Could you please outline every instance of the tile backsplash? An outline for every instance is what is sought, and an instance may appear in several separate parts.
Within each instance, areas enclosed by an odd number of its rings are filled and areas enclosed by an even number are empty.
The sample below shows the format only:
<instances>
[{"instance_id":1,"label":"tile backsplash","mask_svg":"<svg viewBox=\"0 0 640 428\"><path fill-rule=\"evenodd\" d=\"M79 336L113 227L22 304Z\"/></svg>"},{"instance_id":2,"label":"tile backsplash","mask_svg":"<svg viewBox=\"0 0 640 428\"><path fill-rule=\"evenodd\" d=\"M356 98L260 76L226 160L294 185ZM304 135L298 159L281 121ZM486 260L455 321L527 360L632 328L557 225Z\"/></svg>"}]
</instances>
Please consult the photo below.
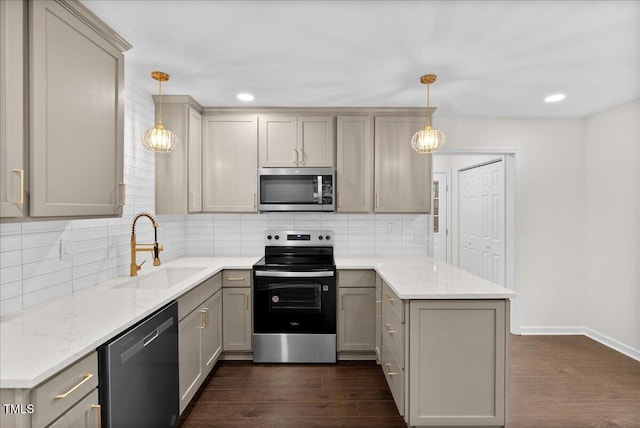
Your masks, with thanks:
<instances>
[{"instance_id":1,"label":"tile backsplash","mask_svg":"<svg viewBox=\"0 0 640 428\"><path fill-rule=\"evenodd\" d=\"M49 221L30 221L0 224L0 315L6 315L120 276L128 275L130 251L129 244L131 221L136 213L142 211L155 212L155 167L154 154L145 150L139 142L143 132L154 125L154 105L150 94L139 90L136 86L127 85L125 89L125 126L124 173L127 201L122 218ZM264 229L327 229L335 232L335 255L411 254L428 252L428 223L431 218L427 215L347 214L325 213L268 213L264 214L216 214L158 215L158 240L164 248L160 258L165 261L188 255L260 255L264 253ZM153 230L147 219L141 218L136 225L137 242L153 242ZM138 255L138 263L144 258L150 256Z\"/></svg>"}]
</instances>

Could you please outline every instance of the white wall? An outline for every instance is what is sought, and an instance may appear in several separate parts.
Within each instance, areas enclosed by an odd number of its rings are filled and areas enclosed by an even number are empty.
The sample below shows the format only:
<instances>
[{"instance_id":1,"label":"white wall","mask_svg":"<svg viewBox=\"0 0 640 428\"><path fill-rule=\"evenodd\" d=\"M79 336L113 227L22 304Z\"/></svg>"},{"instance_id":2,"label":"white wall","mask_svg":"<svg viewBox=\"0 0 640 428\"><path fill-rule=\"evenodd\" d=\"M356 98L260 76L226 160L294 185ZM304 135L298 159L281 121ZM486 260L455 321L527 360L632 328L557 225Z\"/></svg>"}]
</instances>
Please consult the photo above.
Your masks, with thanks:
<instances>
[{"instance_id":1,"label":"white wall","mask_svg":"<svg viewBox=\"0 0 640 428\"><path fill-rule=\"evenodd\" d=\"M586 176L585 231L586 257L585 261L586 295L586 317L585 324L595 336L599 335L633 348L640 354L640 278L637 271L640 261L639 242L640 230L640 178L639 174L640 160L640 102L635 102L586 118Z\"/></svg>"},{"instance_id":2,"label":"white wall","mask_svg":"<svg viewBox=\"0 0 640 428\"><path fill-rule=\"evenodd\" d=\"M522 330L528 330L583 325L584 292L584 180L585 174L584 119L452 119L440 118L435 125L447 134L447 145L444 151L475 151L492 150L516 151L516 288Z\"/></svg>"}]
</instances>

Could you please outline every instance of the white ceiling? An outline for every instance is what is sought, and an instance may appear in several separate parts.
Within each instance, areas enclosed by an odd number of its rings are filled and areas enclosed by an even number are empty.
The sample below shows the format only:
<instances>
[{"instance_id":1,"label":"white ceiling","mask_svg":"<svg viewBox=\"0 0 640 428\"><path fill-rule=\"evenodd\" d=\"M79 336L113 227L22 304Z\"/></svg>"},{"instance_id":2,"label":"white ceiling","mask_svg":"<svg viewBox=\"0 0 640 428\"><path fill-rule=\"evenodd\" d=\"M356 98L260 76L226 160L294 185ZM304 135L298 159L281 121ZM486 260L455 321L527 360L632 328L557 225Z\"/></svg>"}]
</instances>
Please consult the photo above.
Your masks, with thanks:
<instances>
[{"instance_id":1,"label":"white ceiling","mask_svg":"<svg viewBox=\"0 0 640 428\"><path fill-rule=\"evenodd\" d=\"M149 1L82 0L84 4L134 46L126 55L126 79L154 94L158 84L149 77L152 70L166 71L172 78L162 87L165 94L189 94L204 106L247 106L235 98L240 91L255 94L254 106L322 106L425 107L427 94L419 79L422 74L435 73L439 79L431 88L431 106L438 106L437 117L582 117L640 98L640 1L575 0L509 1L184 1L173 0ZM558 92L566 93L566 100L555 105L544 104L543 97Z\"/></svg>"}]
</instances>

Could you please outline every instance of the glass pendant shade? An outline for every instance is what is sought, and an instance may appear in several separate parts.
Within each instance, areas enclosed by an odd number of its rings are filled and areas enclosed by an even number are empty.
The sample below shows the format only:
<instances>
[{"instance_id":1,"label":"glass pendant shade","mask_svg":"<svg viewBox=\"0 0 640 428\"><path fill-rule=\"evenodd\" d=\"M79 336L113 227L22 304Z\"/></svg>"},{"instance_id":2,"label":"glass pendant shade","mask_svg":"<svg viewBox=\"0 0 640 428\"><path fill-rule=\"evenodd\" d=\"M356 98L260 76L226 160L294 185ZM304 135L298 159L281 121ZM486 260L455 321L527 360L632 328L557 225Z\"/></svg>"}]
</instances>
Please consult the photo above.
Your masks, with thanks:
<instances>
[{"instance_id":1,"label":"glass pendant shade","mask_svg":"<svg viewBox=\"0 0 640 428\"><path fill-rule=\"evenodd\" d=\"M145 148L156 153L168 153L172 151L178 143L179 141L178 137L171 131L164 128L162 124L162 98L161 83L169 80L169 75L163 72L157 71L153 71L150 76L159 83L159 95L158 118L157 125L153 128L146 130L142 137L142 143Z\"/></svg>"},{"instance_id":2,"label":"glass pendant shade","mask_svg":"<svg viewBox=\"0 0 640 428\"><path fill-rule=\"evenodd\" d=\"M425 154L434 152L440 149L445 143L446 139L445 135L441 130L433 129L429 126L426 126L425 128L416 132L412 138L411 143L412 148L418 153Z\"/></svg>"},{"instance_id":3,"label":"glass pendant shade","mask_svg":"<svg viewBox=\"0 0 640 428\"><path fill-rule=\"evenodd\" d=\"M445 135L441 130L431 128L431 119L432 113L435 108L429 108L429 85L436 81L436 75L432 74L428 74L420 77L420 82L427 86L427 108L426 125L423 129L416 132L413 136L411 142L411 146L417 153L424 154L432 153L438 150L444 146L446 139Z\"/></svg>"},{"instance_id":4,"label":"glass pendant shade","mask_svg":"<svg viewBox=\"0 0 640 428\"><path fill-rule=\"evenodd\" d=\"M178 143L178 137L171 131L164 128L161 123L158 123L155 128L148 129L142 136L142 145L149 150L162 153L167 153L172 151Z\"/></svg>"}]
</instances>

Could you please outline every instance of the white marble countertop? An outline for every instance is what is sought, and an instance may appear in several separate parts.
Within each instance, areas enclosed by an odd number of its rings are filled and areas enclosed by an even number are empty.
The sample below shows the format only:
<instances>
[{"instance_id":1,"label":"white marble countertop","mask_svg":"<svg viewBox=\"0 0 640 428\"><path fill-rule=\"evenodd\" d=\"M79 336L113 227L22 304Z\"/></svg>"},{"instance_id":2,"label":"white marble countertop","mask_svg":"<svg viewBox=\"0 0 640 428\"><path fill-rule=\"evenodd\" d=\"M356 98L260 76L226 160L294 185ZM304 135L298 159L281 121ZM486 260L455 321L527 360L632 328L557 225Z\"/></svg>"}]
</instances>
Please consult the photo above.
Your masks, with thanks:
<instances>
[{"instance_id":1,"label":"white marble countertop","mask_svg":"<svg viewBox=\"0 0 640 428\"><path fill-rule=\"evenodd\" d=\"M250 269L260 256L240 257L191 257L178 259L165 263L162 267L203 267L197 272L169 289L141 289L128 286L118 287L131 278L119 278L0 318L0 388L32 388L56 373L91 352L107 341L186 292L204 280L225 269ZM510 298L516 295L511 291L479 278L450 265L435 261L430 257L422 255L400 256L334 257L338 269L375 269L401 299L473 299ZM154 273L154 268L143 268L138 277Z\"/></svg>"}]
</instances>

